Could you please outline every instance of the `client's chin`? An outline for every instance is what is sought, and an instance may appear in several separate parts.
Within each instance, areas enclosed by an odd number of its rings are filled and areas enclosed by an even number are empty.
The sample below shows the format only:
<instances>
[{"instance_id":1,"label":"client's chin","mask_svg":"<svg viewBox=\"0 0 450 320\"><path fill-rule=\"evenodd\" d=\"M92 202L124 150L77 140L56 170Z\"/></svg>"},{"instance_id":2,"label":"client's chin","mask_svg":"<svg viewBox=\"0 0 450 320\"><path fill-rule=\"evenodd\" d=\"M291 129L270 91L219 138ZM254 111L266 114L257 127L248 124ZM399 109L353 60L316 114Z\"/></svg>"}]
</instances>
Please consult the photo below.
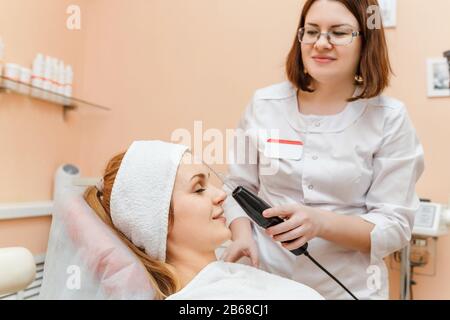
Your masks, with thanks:
<instances>
[{"instance_id":1,"label":"client's chin","mask_svg":"<svg viewBox=\"0 0 450 320\"><path fill-rule=\"evenodd\" d=\"M231 230L227 227L225 223L224 223L219 227L218 227L216 231L214 233L214 238L215 247L217 248L219 247L226 242L230 240L231 240L232 235ZM218 223L220 222L216 222L214 223Z\"/></svg>"}]
</instances>

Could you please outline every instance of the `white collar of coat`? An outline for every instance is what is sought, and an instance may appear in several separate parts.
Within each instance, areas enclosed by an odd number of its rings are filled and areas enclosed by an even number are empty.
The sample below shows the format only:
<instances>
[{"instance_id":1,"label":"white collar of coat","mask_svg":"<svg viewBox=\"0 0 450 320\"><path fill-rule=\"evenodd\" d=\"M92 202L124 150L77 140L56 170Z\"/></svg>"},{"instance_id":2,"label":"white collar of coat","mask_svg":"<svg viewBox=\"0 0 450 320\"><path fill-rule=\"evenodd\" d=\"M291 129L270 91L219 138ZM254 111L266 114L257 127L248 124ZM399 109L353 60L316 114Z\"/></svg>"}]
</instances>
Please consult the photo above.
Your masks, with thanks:
<instances>
[{"instance_id":1,"label":"white collar of coat","mask_svg":"<svg viewBox=\"0 0 450 320\"><path fill-rule=\"evenodd\" d=\"M298 110L298 106L296 90L294 86L290 85L291 94L288 98L288 107L287 112L285 115L288 122L297 131L305 133L334 133L342 131L358 121L362 117L371 101L375 99L378 100L378 97L370 99L360 99L360 100L348 103L343 111L337 114L328 116L317 116L313 115L307 116L301 114ZM360 87L357 87L353 96L359 95L362 90Z\"/></svg>"}]
</instances>

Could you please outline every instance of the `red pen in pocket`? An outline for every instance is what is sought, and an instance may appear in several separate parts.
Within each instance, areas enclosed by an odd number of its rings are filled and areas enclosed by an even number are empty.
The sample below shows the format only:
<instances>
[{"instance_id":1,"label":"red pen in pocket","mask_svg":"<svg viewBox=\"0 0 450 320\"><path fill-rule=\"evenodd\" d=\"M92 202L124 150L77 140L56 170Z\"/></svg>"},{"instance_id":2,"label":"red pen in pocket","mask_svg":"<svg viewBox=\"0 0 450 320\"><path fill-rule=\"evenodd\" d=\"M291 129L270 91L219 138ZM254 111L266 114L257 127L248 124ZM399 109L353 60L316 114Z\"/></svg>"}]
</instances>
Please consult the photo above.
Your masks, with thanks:
<instances>
[{"instance_id":1,"label":"red pen in pocket","mask_svg":"<svg viewBox=\"0 0 450 320\"><path fill-rule=\"evenodd\" d=\"M302 156L303 148L304 143L299 140L294 140L280 139L268 138L265 145L264 156L271 158L280 158L285 159L300 160Z\"/></svg>"}]
</instances>

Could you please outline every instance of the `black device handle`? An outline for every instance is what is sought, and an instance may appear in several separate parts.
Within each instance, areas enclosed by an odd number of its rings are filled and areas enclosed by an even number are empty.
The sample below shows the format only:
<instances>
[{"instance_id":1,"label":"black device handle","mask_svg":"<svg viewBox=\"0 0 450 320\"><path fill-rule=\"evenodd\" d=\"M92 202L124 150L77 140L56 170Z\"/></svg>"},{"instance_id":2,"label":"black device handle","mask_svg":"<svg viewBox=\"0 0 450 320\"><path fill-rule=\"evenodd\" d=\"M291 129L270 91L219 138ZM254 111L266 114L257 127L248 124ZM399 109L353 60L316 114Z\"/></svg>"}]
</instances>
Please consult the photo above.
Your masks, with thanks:
<instances>
[{"instance_id":1,"label":"black device handle","mask_svg":"<svg viewBox=\"0 0 450 320\"><path fill-rule=\"evenodd\" d=\"M233 197L252 220L256 222L258 225L265 229L278 224L284 221L284 220L278 217L265 218L261 213L265 210L272 207L262 199L256 196L243 187L239 186L233 191L232 195ZM308 243L305 243L303 246L290 251L298 257L306 252L308 247Z\"/></svg>"},{"instance_id":2,"label":"black device handle","mask_svg":"<svg viewBox=\"0 0 450 320\"><path fill-rule=\"evenodd\" d=\"M271 208L266 202L246 189L242 185L234 189L232 195L233 197L244 211L246 212L248 216L260 226L265 229L283 222L284 220L278 217L265 218L261 213L265 210ZM299 256L303 254L335 281L339 285L356 300L359 299L349 290L335 277L322 266L311 256L307 250L308 246L307 242L301 247L290 251L297 256ZM289 243L288 241L283 243Z\"/></svg>"}]
</instances>

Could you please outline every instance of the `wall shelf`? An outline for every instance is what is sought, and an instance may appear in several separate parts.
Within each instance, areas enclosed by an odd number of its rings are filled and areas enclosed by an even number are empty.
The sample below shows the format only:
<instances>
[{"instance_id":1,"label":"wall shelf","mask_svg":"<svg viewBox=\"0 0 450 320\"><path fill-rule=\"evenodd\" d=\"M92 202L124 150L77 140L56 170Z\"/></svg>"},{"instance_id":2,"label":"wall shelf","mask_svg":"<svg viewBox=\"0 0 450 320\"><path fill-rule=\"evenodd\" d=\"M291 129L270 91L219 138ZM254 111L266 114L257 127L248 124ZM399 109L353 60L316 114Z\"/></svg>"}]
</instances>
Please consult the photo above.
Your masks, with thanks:
<instances>
[{"instance_id":1,"label":"wall shelf","mask_svg":"<svg viewBox=\"0 0 450 320\"><path fill-rule=\"evenodd\" d=\"M13 93L39 100L48 102L59 105L63 107L63 116L65 120L67 111L75 110L79 107L87 107L94 108L100 110L106 111L110 111L111 109L107 107L89 102L78 98L73 97L69 97L27 84L23 83L0 76L0 93Z\"/></svg>"}]
</instances>

